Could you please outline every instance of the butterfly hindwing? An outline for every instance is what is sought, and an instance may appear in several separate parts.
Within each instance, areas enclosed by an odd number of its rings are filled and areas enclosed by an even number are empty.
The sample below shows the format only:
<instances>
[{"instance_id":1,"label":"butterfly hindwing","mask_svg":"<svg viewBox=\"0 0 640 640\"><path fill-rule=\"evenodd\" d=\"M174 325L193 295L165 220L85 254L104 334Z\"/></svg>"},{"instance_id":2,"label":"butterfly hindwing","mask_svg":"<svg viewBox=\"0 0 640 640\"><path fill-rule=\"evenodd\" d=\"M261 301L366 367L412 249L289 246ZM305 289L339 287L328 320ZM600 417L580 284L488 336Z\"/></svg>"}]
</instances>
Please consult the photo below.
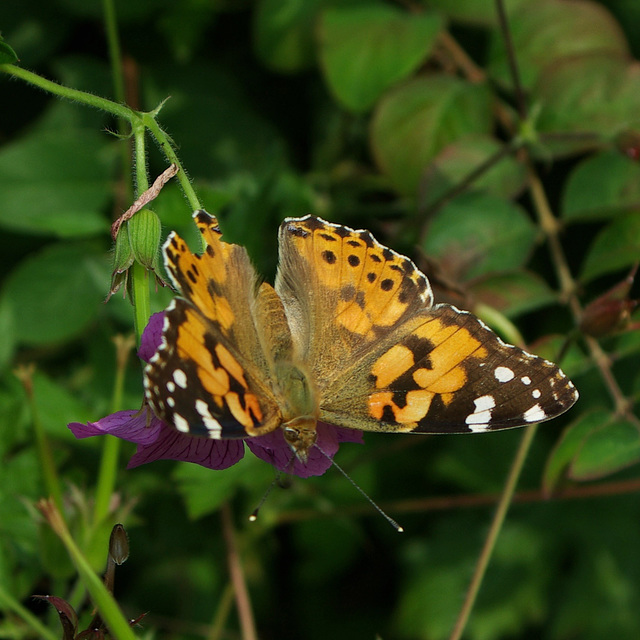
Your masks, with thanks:
<instances>
[{"instance_id":1,"label":"butterfly hindwing","mask_svg":"<svg viewBox=\"0 0 640 640\"><path fill-rule=\"evenodd\" d=\"M343 426L351 421L356 407L366 406L366 411L360 411L359 428L364 430L427 433L454 433L477 432L515 427L551 419L567 410L577 399L576 389L556 365L503 342L475 316L446 305L438 305L412 318L403 335L394 335L391 341L381 343L379 349L366 356L361 364L348 371L328 388L323 398L321 419ZM359 379L361 383L345 387L346 378Z\"/></svg>"}]
</instances>

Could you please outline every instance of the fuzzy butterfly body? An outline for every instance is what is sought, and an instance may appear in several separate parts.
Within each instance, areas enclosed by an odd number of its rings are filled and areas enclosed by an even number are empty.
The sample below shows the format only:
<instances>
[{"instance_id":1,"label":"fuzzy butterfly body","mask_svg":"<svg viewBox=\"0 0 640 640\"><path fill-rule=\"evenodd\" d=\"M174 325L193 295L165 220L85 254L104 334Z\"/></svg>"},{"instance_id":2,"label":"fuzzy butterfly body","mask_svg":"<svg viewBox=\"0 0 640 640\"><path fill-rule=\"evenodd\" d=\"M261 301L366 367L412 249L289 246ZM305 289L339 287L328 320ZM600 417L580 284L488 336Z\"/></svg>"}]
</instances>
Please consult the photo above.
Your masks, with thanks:
<instances>
[{"instance_id":1,"label":"fuzzy butterfly body","mask_svg":"<svg viewBox=\"0 0 640 640\"><path fill-rule=\"evenodd\" d=\"M557 365L503 342L475 316L445 304L434 305L429 281L409 259L378 243L368 231L350 229L312 216L285 219L279 231L279 265L274 287L259 282L244 247L222 241L216 219L201 210L193 214L207 247L202 255L193 254L179 236L172 232L164 247L166 269L180 294L166 311L162 345L145 369L145 394L156 415L182 432L214 438L249 438L281 429L296 456L304 463L315 442L317 421L365 431L432 433L480 432L521 426L551 419L573 406L579 394Z\"/></svg>"}]
</instances>

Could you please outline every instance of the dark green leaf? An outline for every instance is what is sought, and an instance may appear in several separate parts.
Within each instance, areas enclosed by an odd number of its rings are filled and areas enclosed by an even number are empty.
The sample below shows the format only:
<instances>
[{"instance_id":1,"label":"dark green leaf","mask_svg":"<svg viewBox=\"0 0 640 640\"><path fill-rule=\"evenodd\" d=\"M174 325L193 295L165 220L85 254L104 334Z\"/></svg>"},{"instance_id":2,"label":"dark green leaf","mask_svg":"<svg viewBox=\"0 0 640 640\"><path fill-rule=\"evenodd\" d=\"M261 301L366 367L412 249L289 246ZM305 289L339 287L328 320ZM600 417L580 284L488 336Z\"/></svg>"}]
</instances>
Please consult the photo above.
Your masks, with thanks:
<instances>
[{"instance_id":1,"label":"dark green leaf","mask_svg":"<svg viewBox=\"0 0 640 640\"><path fill-rule=\"evenodd\" d=\"M42 373L36 372L32 378L34 399L39 419L47 432L60 438L72 441L74 437L66 426L70 422L87 422L92 416L85 406L63 386Z\"/></svg>"},{"instance_id":2,"label":"dark green leaf","mask_svg":"<svg viewBox=\"0 0 640 640\"><path fill-rule=\"evenodd\" d=\"M449 192L472 173L477 170L486 162L502 153L504 146L493 138L487 137L464 138L448 146L439 153L425 173L420 186L422 196L420 202L421 208L427 208ZM492 167L485 171L466 188L476 191L486 191L496 196L513 197L524 188L525 172L524 167L511 156L506 156L497 161Z\"/></svg>"},{"instance_id":3,"label":"dark green leaf","mask_svg":"<svg viewBox=\"0 0 640 640\"><path fill-rule=\"evenodd\" d=\"M0 64L12 64L18 62L19 58L13 49L0 37Z\"/></svg>"},{"instance_id":4,"label":"dark green leaf","mask_svg":"<svg viewBox=\"0 0 640 640\"><path fill-rule=\"evenodd\" d=\"M467 82L448 76L441 75L417 78L387 94L378 104L372 125L372 137L371 142L377 163L401 192L414 195L429 164L445 147L466 136L487 134L491 126L489 96L486 86Z\"/></svg>"},{"instance_id":5,"label":"dark green leaf","mask_svg":"<svg viewBox=\"0 0 640 640\"><path fill-rule=\"evenodd\" d=\"M638 261L640 254L640 212L635 211L618 217L611 222L597 235L590 248L583 266L581 276L582 280L590 280L598 276L625 268Z\"/></svg>"},{"instance_id":6,"label":"dark green leaf","mask_svg":"<svg viewBox=\"0 0 640 640\"><path fill-rule=\"evenodd\" d=\"M315 20L321 0L262 0L258 3L254 17L254 44L257 54L266 65L278 71L289 73L299 71L310 66L315 58L314 34Z\"/></svg>"},{"instance_id":7,"label":"dark green leaf","mask_svg":"<svg viewBox=\"0 0 640 640\"><path fill-rule=\"evenodd\" d=\"M56 244L30 256L17 266L6 280L1 296L4 304L8 304L11 308L17 341L35 345L52 344L77 336L96 316L106 293L106 281L102 292L94 277L96 270L95 246L73 244Z\"/></svg>"},{"instance_id":8,"label":"dark green leaf","mask_svg":"<svg viewBox=\"0 0 640 640\"><path fill-rule=\"evenodd\" d=\"M60 128L31 134L3 148L0 152L0 227L37 235L54 235L60 237L72 237L92 235L107 231L108 223L104 216L103 209L111 195L111 173L114 159L113 148L96 132Z\"/></svg>"},{"instance_id":9,"label":"dark green leaf","mask_svg":"<svg viewBox=\"0 0 640 640\"><path fill-rule=\"evenodd\" d=\"M610 421L611 413L603 410L599 410L582 415L566 428L561 438L555 447L547 462L543 478L543 487L547 493L553 492L560 484L565 477L572 462L576 457L585 440L589 435Z\"/></svg>"},{"instance_id":10,"label":"dark green leaf","mask_svg":"<svg viewBox=\"0 0 640 640\"><path fill-rule=\"evenodd\" d=\"M626 57L594 55L566 60L545 70L541 76L536 90L542 105L538 120L539 132L580 134L573 138L545 139L541 157L550 152L565 153L592 148L596 144L601 144L602 137L607 141L627 130L638 131L636 117L640 107L640 67L629 64Z\"/></svg>"},{"instance_id":11,"label":"dark green leaf","mask_svg":"<svg viewBox=\"0 0 640 640\"><path fill-rule=\"evenodd\" d=\"M574 169L566 184L562 204L562 216L566 221L583 220L591 220L610 217L640 205L640 165L617 151L607 151L585 159Z\"/></svg>"},{"instance_id":12,"label":"dark green leaf","mask_svg":"<svg viewBox=\"0 0 640 640\"><path fill-rule=\"evenodd\" d=\"M620 418L608 420L598 428L594 429L585 436L571 463L569 474L572 479L581 481L598 479L604 477L640 461L640 434L637 425L628 420Z\"/></svg>"},{"instance_id":13,"label":"dark green leaf","mask_svg":"<svg viewBox=\"0 0 640 640\"><path fill-rule=\"evenodd\" d=\"M554 68L567 59L580 59L591 54L627 56L628 50L622 32L609 12L601 5L583 0L575 0L571 2L559 2L555 0L539 0L535 2L523 2L509 17L509 27L517 56L518 67L521 80L526 88L532 87L541 73L547 69ZM490 61L490 73L504 83L511 86L511 76L502 32L495 30L492 34Z\"/></svg>"},{"instance_id":14,"label":"dark green leaf","mask_svg":"<svg viewBox=\"0 0 640 640\"><path fill-rule=\"evenodd\" d=\"M427 255L438 258L446 271L462 279L468 279L495 272L509 271L522 266L527 260L536 236L536 230L522 209L513 203L485 194L466 194L455 199L438 212L430 224L423 248Z\"/></svg>"},{"instance_id":15,"label":"dark green leaf","mask_svg":"<svg viewBox=\"0 0 640 640\"><path fill-rule=\"evenodd\" d=\"M470 286L470 290L477 300L494 308L511 318L540 308L555 302L557 297L549 287L547 283L535 273L528 271L519 271L513 273L493 275L482 279Z\"/></svg>"},{"instance_id":16,"label":"dark green leaf","mask_svg":"<svg viewBox=\"0 0 640 640\"><path fill-rule=\"evenodd\" d=\"M218 510L222 503L231 500L240 488L247 485L250 478L252 484L262 482L266 491L269 483L267 473L272 473L269 466L261 463L246 449L244 458L238 463L227 469L220 471L215 471L193 464L182 464L177 466L174 475L179 491L183 498L190 518L197 519Z\"/></svg>"},{"instance_id":17,"label":"dark green leaf","mask_svg":"<svg viewBox=\"0 0 640 640\"><path fill-rule=\"evenodd\" d=\"M363 111L373 106L385 90L411 74L427 57L442 26L442 21L439 15L424 11L412 13L381 2L351 5L336 5L323 12L320 27L320 53L322 66L329 86L341 102L352 111Z\"/></svg>"}]
</instances>

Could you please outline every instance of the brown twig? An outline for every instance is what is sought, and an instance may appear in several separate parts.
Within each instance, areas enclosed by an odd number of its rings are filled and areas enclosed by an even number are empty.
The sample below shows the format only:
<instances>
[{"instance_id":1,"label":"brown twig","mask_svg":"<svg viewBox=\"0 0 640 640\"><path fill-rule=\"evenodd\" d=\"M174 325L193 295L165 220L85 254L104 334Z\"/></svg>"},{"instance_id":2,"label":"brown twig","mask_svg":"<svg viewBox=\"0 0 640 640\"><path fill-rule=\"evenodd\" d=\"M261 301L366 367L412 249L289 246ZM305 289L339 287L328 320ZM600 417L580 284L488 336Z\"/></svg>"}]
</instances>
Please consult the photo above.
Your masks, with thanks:
<instances>
[{"instance_id":1,"label":"brown twig","mask_svg":"<svg viewBox=\"0 0 640 640\"><path fill-rule=\"evenodd\" d=\"M243 640L257 640L257 636L250 598L244 577L240 556L237 548L235 531L233 525L231 511L228 503L224 503L221 508L222 529L227 549L227 556L231 580L233 587L242 633Z\"/></svg>"},{"instance_id":2,"label":"brown twig","mask_svg":"<svg viewBox=\"0 0 640 640\"><path fill-rule=\"evenodd\" d=\"M513 495L512 503L524 504L596 498L626 495L633 493L640 493L640 477L628 480L605 483L573 486L560 490L549 496L541 489L527 490L518 492ZM382 508L394 514L421 513L492 506L498 502L501 494L468 494L453 496L419 498L397 501L390 503L380 503ZM359 504L349 507L336 509L329 512L320 512L316 509L302 509L279 513L277 523L281 525L310 520L345 516L364 515L377 515L368 505Z\"/></svg>"},{"instance_id":3,"label":"brown twig","mask_svg":"<svg viewBox=\"0 0 640 640\"><path fill-rule=\"evenodd\" d=\"M114 222L111 228L112 239L115 241L120 227L126 221L133 217L133 215L157 197L161 190L168 181L178 173L178 166L172 163L154 182L152 186L141 194L139 198L135 201L131 207Z\"/></svg>"}]
</instances>

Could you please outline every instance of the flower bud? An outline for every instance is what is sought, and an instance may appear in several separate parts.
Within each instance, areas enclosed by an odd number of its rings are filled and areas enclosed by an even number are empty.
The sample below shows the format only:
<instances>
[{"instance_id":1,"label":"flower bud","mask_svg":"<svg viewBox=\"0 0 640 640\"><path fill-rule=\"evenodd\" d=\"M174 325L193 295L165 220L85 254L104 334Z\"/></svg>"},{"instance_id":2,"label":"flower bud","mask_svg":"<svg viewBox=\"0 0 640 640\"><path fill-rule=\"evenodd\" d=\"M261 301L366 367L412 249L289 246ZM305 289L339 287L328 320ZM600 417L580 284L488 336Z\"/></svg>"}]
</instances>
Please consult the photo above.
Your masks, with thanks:
<instances>
[{"instance_id":1,"label":"flower bud","mask_svg":"<svg viewBox=\"0 0 640 640\"><path fill-rule=\"evenodd\" d=\"M634 280L636 269L635 267L627 278L593 301L584 309L579 329L584 333L596 338L602 337L631 327L631 313L636 307L640 301L628 298Z\"/></svg>"},{"instance_id":2,"label":"flower bud","mask_svg":"<svg viewBox=\"0 0 640 640\"><path fill-rule=\"evenodd\" d=\"M155 269L157 265L157 259L160 242L161 232L161 223L156 213L149 209L142 209L133 216L127 223L128 233L130 243L135 259L148 269Z\"/></svg>"}]
</instances>

